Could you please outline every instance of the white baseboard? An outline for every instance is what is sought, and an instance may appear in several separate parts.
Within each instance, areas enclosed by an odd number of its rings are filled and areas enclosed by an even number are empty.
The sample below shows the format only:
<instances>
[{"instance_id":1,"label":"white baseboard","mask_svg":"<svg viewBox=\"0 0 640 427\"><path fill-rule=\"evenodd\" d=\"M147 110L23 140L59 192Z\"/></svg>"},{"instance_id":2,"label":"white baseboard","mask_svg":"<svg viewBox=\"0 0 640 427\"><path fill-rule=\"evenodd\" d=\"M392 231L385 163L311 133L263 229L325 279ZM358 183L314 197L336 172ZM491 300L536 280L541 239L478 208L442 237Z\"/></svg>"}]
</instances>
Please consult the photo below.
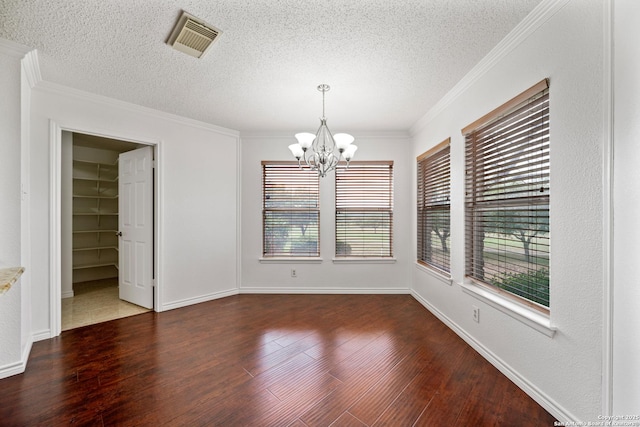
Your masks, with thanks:
<instances>
[{"instance_id":1,"label":"white baseboard","mask_svg":"<svg viewBox=\"0 0 640 427\"><path fill-rule=\"evenodd\" d=\"M240 294L411 294L411 290L408 288L353 288L333 287L300 288L280 287L242 287L238 290Z\"/></svg>"},{"instance_id":2,"label":"white baseboard","mask_svg":"<svg viewBox=\"0 0 640 427\"><path fill-rule=\"evenodd\" d=\"M26 368L26 364L23 360L16 362L0 367L0 379L6 378L12 376L23 373Z\"/></svg>"},{"instance_id":3,"label":"white baseboard","mask_svg":"<svg viewBox=\"0 0 640 427\"><path fill-rule=\"evenodd\" d=\"M21 356L21 360L4 366L0 368L0 379L6 378L15 375L23 373L26 369L27 364L33 342L31 339L26 344Z\"/></svg>"},{"instance_id":4,"label":"white baseboard","mask_svg":"<svg viewBox=\"0 0 640 427\"><path fill-rule=\"evenodd\" d=\"M71 298L74 297L74 292L72 289L71 291L63 292L62 291L61 298L63 299L67 298Z\"/></svg>"},{"instance_id":5,"label":"white baseboard","mask_svg":"<svg viewBox=\"0 0 640 427\"><path fill-rule=\"evenodd\" d=\"M240 291L236 288L228 290L213 293L197 297L189 298L172 302L162 304L161 311L171 310L188 306L217 299L234 295L237 295Z\"/></svg>"},{"instance_id":6,"label":"white baseboard","mask_svg":"<svg viewBox=\"0 0 640 427\"><path fill-rule=\"evenodd\" d=\"M509 365L470 335L462 328L431 304L414 290L411 291L412 296L434 315L451 329L489 362L533 399L558 420L565 422L579 423L576 417L520 374Z\"/></svg>"},{"instance_id":7,"label":"white baseboard","mask_svg":"<svg viewBox=\"0 0 640 427\"><path fill-rule=\"evenodd\" d=\"M44 330L34 333L32 336L33 342L36 342L52 338L51 334L51 330Z\"/></svg>"}]
</instances>

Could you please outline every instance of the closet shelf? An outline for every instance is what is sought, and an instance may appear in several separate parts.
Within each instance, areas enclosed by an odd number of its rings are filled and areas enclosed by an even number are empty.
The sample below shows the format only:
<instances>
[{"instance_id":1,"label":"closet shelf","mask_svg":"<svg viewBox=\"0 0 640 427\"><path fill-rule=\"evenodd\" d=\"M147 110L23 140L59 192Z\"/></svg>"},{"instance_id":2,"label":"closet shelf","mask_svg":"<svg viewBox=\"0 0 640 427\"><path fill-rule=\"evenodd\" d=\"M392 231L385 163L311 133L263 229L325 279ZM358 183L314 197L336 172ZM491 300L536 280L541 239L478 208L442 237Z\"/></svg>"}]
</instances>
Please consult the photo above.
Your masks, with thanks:
<instances>
[{"instance_id":1,"label":"closet shelf","mask_svg":"<svg viewBox=\"0 0 640 427\"><path fill-rule=\"evenodd\" d=\"M74 252L78 251L82 251L103 250L115 250L116 252L119 250L117 246L98 246L96 247L80 247L78 248L74 247L73 250Z\"/></svg>"},{"instance_id":2,"label":"closet shelf","mask_svg":"<svg viewBox=\"0 0 640 427\"><path fill-rule=\"evenodd\" d=\"M103 230L99 229L92 229L90 230L74 230L73 232L74 234L85 233L113 233L113 234L117 233L117 230L113 229L107 229Z\"/></svg>"},{"instance_id":3,"label":"closet shelf","mask_svg":"<svg viewBox=\"0 0 640 427\"><path fill-rule=\"evenodd\" d=\"M73 215L76 216L116 216L119 214L116 212L74 212Z\"/></svg>"},{"instance_id":4,"label":"closet shelf","mask_svg":"<svg viewBox=\"0 0 640 427\"><path fill-rule=\"evenodd\" d=\"M95 199L118 199L118 195L109 196L101 195L95 196L97 195L88 195L74 194L73 197L76 198Z\"/></svg>"},{"instance_id":5,"label":"closet shelf","mask_svg":"<svg viewBox=\"0 0 640 427\"><path fill-rule=\"evenodd\" d=\"M104 182L116 182L118 181L118 177L112 178L107 178L89 177L73 176L74 181L75 180L83 181Z\"/></svg>"},{"instance_id":6,"label":"closet shelf","mask_svg":"<svg viewBox=\"0 0 640 427\"><path fill-rule=\"evenodd\" d=\"M73 265L73 270L83 269L112 266L116 268L117 269L118 268L117 263L116 261L112 261L110 262L99 263L85 264L81 264Z\"/></svg>"},{"instance_id":7,"label":"closet shelf","mask_svg":"<svg viewBox=\"0 0 640 427\"><path fill-rule=\"evenodd\" d=\"M77 159L73 159L74 164L75 163L81 163L93 165L97 165L114 167L118 165L118 160L115 161L111 163L94 161L90 160Z\"/></svg>"}]
</instances>

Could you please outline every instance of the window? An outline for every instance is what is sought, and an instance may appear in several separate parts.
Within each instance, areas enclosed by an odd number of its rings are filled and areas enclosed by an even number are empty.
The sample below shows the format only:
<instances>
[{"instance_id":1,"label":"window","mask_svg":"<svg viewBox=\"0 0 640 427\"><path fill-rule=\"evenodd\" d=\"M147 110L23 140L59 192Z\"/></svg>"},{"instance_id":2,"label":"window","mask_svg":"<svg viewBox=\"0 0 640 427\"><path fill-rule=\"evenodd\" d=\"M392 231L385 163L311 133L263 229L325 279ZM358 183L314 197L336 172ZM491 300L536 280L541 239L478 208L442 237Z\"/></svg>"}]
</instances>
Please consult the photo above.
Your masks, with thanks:
<instances>
[{"instance_id":1,"label":"window","mask_svg":"<svg viewBox=\"0 0 640 427\"><path fill-rule=\"evenodd\" d=\"M351 162L348 169L340 168L336 170L335 192L336 202L336 257L392 257L393 179L393 161L385 162Z\"/></svg>"},{"instance_id":2,"label":"window","mask_svg":"<svg viewBox=\"0 0 640 427\"><path fill-rule=\"evenodd\" d=\"M449 138L417 158L417 254L418 262L448 275L450 270L449 238L450 234L450 140Z\"/></svg>"},{"instance_id":3,"label":"window","mask_svg":"<svg viewBox=\"0 0 640 427\"><path fill-rule=\"evenodd\" d=\"M550 192L549 171L549 105L548 82L544 80L506 104L464 129L466 152L466 275L474 281L491 286L495 289L524 301L529 305L548 313L549 303L549 196Z\"/></svg>"},{"instance_id":4,"label":"window","mask_svg":"<svg viewBox=\"0 0 640 427\"><path fill-rule=\"evenodd\" d=\"M296 162L262 162L263 170L263 257L270 257L284 256L289 257L300 257L319 256L319 178L317 173L307 168L301 170Z\"/></svg>"}]
</instances>

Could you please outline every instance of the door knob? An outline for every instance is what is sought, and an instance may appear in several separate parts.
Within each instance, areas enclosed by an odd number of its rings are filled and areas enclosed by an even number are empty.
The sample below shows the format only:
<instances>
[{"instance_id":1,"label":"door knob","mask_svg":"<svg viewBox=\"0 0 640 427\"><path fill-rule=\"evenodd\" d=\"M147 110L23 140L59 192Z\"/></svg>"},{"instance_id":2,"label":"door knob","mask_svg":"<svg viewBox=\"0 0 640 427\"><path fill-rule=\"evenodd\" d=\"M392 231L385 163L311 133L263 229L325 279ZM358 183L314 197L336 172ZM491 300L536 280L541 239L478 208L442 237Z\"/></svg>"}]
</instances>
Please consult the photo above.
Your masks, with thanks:
<instances>
[{"instance_id":1,"label":"door knob","mask_svg":"<svg viewBox=\"0 0 640 427\"><path fill-rule=\"evenodd\" d=\"M116 231L116 235L121 237L123 235L122 232L118 231L117 233Z\"/></svg>"}]
</instances>

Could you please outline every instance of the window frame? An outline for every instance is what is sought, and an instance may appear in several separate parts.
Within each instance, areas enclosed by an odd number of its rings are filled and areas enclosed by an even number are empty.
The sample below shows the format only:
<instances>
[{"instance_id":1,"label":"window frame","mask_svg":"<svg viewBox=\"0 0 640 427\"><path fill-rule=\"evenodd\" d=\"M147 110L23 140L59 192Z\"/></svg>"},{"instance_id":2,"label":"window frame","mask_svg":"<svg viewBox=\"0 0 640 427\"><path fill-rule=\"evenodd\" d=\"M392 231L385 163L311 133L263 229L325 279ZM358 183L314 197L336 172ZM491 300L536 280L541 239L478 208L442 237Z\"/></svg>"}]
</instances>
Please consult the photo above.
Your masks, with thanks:
<instances>
[{"instance_id":1,"label":"window frame","mask_svg":"<svg viewBox=\"0 0 640 427\"><path fill-rule=\"evenodd\" d=\"M314 261L321 260L320 255L320 179L316 171L312 171L308 168L301 168L296 161L261 161L262 175L262 251L261 262L276 262L280 260L287 260L295 262ZM267 234L268 216L277 213L294 216L312 213L316 216L314 230L317 236L315 252L280 252L267 250ZM299 189L304 187L305 180L312 184L308 189L308 196L302 204L308 207L298 207L268 206L267 201L273 196L279 197L282 203L293 200L292 196L282 192L276 192L270 186L277 182L281 185L290 186L295 186ZM294 180L285 174L302 175ZM280 177L275 176L280 173ZM291 189L286 191L295 191Z\"/></svg>"},{"instance_id":2,"label":"window frame","mask_svg":"<svg viewBox=\"0 0 640 427\"><path fill-rule=\"evenodd\" d=\"M394 185L393 160L387 161L351 161L348 168L336 168L335 181L335 220L334 231L335 241L333 261L337 263L344 262L395 262L393 246L393 226ZM365 253L358 254L338 248L339 242L344 240L345 233L350 234L352 230L340 230L340 225L348 222L342 217L349 213L366 215L372 213L375 218L376 213L388 214L388 236L378 240L384 244L385 253L366 253L369 249L360 246ZM347 181L347 175L352 179L366 179L367 173L358 176L356 172L367 169L374 171L376 167L380 168L378 172L374 172L373 176L380 177L385 174L384 170L388 170L388 180L385 184L388 190L383 192L381 188L373 189L368 193L370 197L384 195L385 203L380 203L382 199L376 199L375 203L370 199L360 197L353 199L349 197L351 187L342 185ZM363 190L360 186L358 194L363 195ZM366 241L362 240L359 242L366 246ZM353 241L347 241L346 245L351 245ZM358 201L362 202L358 207ZM360 239L365 238L361 234ZM344 206L349 204L353 206Z\"/></svg>"},{"instance_id":3,"label":"window frame","mask_svg":"<svg viewBox=\"0 0 640 427\"><path fill-rule=\"evenodd\" d=\"M433 245L429 244L427 249L427 242L430 238L431 232L427 234L428 222L432 213L445 212L449 225L447 234L450 234L451 226L451 173L450 148L452 139L448 138L420 155L416 159L417 189L417 238L416 259L417 263L448 279L451 279L450 264L450 245L441 256L434 256L430 249Z\"/></svg>"},{"instance_id":4,"label":"window frame","mask_svg":"<svg viewBox=\"0 0 640 427\"><path fill-rule=\"evenodd\" d=\"M544 211L546 210L546 232L530 228L522 230L533 231L533 237L537 236L538 232L547 234L546 243L539 246L543 257L550 254L550 228L549 213L550 194L549 175L550 171L549 152L550 143L549 120L549 81L545 79L538 83L461 130L465 140L465 237L465 287L470 290L469 284L479 286L501 297L538 312L547 318L550 313L549 288L547 284L547 305L501 288L496 284L489 283L484 276L484 227L499 226L508 222L508 218L528 218L529 222L525 221L517 223L533 227L541 226L544 231L545 222ZM546 106L539 107L541 130L535 137L527 137L541 154L526 150L531 148L523 142L519 147L499 131L500 138L490 141L496 151L501 153L502 144L514 152L511 170L526 177L520 182L520 178L505 178L508 174L503 171L496 160L491 160L489 154L482 158L476 151L480 149L475 137L492 126L501 126L514 116L516 111L531 102ZM530 173L521 171L529 168L534 162L528 158L523 168L521 160L525 152L541 164L537 169L540 174L539 183L543 193L535 195L533 188L524 191L525 184L530 185L535 181ZM493 181L495 186L492 193L484 192L479 188L488 188L489 165L492 161L495 169ZM537 272L537 258L535 264L531 262L531 257L525 250L526 272ZM526 129L532 132L534 119L526 119ZM512 271L506 268L498 273L506 278ZM501 220L491 220L492 212L507 212L496 216ZM505 249L504 262L507 266L506 258L512 249ZM527 215L518 216L526 208L531 209ZM479 267L483 270L480 278L475 272ZM494 189L500 185L505 187L500 193ZM549 269L547 260L546 274L548 278ZM505 231L509 228L504 225L501 230ZM482 238L476 238L477 233L481 233ZM501 254L498 248L497 257ZM530 269L532 264L536 269Z\"/></svg>"}]
</instances>

